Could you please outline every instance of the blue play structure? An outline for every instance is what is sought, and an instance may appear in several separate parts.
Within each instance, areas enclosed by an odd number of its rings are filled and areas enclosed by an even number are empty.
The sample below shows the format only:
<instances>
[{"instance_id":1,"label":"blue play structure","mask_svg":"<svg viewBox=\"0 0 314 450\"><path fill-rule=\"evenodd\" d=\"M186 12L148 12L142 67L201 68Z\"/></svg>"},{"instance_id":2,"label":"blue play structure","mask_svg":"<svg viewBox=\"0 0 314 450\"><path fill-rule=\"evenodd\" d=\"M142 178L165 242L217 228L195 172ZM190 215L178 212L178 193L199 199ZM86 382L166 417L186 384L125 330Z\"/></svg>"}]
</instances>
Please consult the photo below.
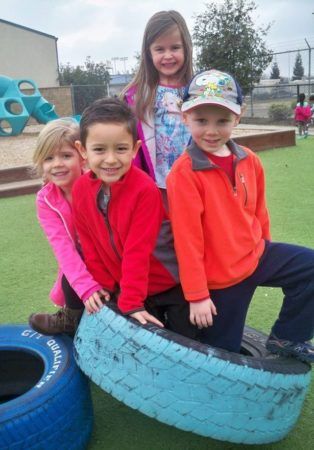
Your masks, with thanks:
<instances>
[{"instance_id":1,"label":"blue play structure","mask_svg":"<svg viewBox=\"0 0 314 450\"><path fill-rule=\"evenodd\" d=\"M31 115L41 124L45 124L50 121L58 118L58 115L54 112L55 107L42 97L34 81L27 79L14 79L4 76L0 76L0 136L15 136L21 134ZM29 93L24 91L25 88L29 88Z\"/></svg>"}]
</instances>

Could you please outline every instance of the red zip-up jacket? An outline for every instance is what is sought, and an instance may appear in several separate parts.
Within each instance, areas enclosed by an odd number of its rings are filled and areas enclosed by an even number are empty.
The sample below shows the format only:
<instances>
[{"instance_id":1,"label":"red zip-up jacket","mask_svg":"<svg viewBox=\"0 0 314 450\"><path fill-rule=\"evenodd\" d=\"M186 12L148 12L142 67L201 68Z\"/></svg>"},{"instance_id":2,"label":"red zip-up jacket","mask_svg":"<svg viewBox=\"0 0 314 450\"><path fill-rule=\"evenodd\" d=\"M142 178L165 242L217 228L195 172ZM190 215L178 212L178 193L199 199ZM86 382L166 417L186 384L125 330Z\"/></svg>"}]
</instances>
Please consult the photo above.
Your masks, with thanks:
<instances>
[{"instance_id":1,"label":"red zip-up jacket","mask_svg":"<svg viewBox=\"0 0 314 450\"><path fill-rule=\"evenodd\" d=\"M133 165L123 179L111 185L110 192L110 199L104 211L99 208L103 196L102 181L96 178L92 172L88 172L77 180L73 188L72 197L72 205L75 224L78 232L86 266L97 282L110 292L120 290L118 301L118 306L123 313L127 314L144 309L144 302L148 295L158 294L171 288L179 283L177 263L173 245L170 223L164 210L160 192L152 179L145 173Z\"/></svg>"},{"instance_id":2,"label":"red zip-up jacket","mask_svg":"<svg viewBox=\"0 0 314 450\"><path fill-rule=\"evenodd\" d=\"M265 239L270 240L269 214L266 207L264 173L260 160L251 150L241 147L230 140L227 144L234 156L235 174L235 184L233 185L225 171L212 163L204 152L192 143L184 154L179 157L167 178L167 188L170 214L179 266L180 278L185 297L189 302L208 298L210 289L222 289L239 283L254 272L265 247Z\"/></svg>"}]
</instances>

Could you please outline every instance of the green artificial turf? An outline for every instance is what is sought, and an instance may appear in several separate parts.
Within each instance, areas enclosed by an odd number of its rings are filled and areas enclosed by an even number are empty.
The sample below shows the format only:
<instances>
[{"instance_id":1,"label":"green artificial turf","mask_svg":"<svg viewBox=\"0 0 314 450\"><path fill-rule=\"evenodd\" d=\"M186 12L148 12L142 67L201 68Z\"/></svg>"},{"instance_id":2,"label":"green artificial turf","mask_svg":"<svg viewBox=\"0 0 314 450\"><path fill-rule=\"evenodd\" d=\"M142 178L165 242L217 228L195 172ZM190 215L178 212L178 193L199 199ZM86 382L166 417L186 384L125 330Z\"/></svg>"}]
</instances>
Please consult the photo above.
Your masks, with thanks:
<instances>
[{"instance_id":1,"label":"green artificial turf","mask_svg":"<svg viewBox=\"0 0 314 450\"><path fill-rule=\"evenodd\" d=\"M37 222L34 204L35 195L0 200L0 243L1 253L0 264L1 282L0 301L0 323L25 323L30 313L37 311L54 311L55 309L48 300L48 295L56 274L56 265L53 255ZM268 203L271 217L273 240L296 243L314 248L313 220L314 216L314 138L310 137L306 140L298 141L296 147L266 151L259 153L265 167ZM205 438L164 425L125 406L92 384L95 419L94 431L88 450L211 450L252 449L252 446L247 446L221 442ZM257 446L253 448L267 450L308 450L313 447L314 435L314 410L314 383L312 382L301 416L296 426L285 440L275 444ZM281 302L281 290L271 288L259 288L256 292L248 316L248 324L258 329L268 332L278 312Z\"/></svg>"}]
</instances>

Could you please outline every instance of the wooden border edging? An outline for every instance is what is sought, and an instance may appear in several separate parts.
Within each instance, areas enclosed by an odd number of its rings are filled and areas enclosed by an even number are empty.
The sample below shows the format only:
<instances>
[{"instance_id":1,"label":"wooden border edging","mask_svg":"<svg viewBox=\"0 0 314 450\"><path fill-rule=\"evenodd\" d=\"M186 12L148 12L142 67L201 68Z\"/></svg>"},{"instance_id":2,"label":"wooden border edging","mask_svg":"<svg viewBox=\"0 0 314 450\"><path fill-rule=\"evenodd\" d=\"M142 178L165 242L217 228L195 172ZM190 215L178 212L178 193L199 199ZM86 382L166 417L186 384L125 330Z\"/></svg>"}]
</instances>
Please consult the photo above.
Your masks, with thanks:
<instances>
[{"instance_id":1,"label":"wooden border edging","mask_svg":"<svg viewBox=\"0 0 314 450\"><path fill-rule=\"evenodd\" d=\"M0 197L8 197L25 194L34 193L40 189L42 182L32 171L31 166L19 166L0 170ZM283 131L278 131L234 137L233 139L239 144L247 147L251 149L255 152L276 148L294 146L296 145L296 138L294 130L281 130Z\"/></svg>"},{"instance_id":2,"label":"wooden border edging","mask_svg":"<svg viewBox=\"0 0 314 450\"><path fill-rule=\"evenodd\" d=\"M240 136L232 139L239 144L247 147L251 149L256 152L268 149L284 147L295 146L296 142L295 131L293 130L286 130L282 131L277 131L264 133L253 135Z\"/></svg>"},{"instance_id":3,"label":"wooden border edging","mask_svg":"<svg viewBox=\"0 0 314 450\"><path fill-rule=\"evenodd\" d=\"M30 166L24 165L26 166L18 166L9 168L1 169L0 172L0 184L2 184L24 180L28 180L30 179L37 178L37 176L32 173L32 167Z\"/></svg>"}]
</instances>

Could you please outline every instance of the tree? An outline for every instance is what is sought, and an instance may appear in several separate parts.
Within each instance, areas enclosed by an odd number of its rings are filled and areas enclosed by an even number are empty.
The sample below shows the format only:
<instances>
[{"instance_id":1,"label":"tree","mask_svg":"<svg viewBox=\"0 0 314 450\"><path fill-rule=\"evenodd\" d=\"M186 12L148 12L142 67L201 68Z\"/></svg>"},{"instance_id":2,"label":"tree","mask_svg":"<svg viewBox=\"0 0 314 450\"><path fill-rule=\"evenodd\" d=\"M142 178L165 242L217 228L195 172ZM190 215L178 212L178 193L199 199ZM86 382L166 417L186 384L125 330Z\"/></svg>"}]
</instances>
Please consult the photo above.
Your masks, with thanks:
<instances>
[{"instance_id":1,"label":"tree","mask_svg":"<svg viewBox=\"0 0 314 450\"><path fill-rule=\"evenodd\" d=\"M110 79L110 75L107 68L106 64L102 62L96 63L92 61L90 56L87 56L83 66L79 66L73 67L68 63L60 66L60 74L59 79L61 85L88 85L105 84L109 83Z\"/></svg>"},{"instance_id":2,"label":"tree","mask_svg":"<svg viewBox=\"0 0 314 450\"><path fill-rule=\"evenodd\" d=\"M224 3L218 5L214 3L206 4L206 11L196 16L196 20L193 32L193 38L195 46L198 50L197 57L197 69L202 70L212 68L223 70L230 73L236 77L244 93L248 92L251 88L253 84L259 81L263 71L269 64L272 59L270 52L267 48L263 39L266 35L271 25L267 25L265 28L257 27L252 18L252 14L257 8L254 1L242 0L224 0Z\"/></svg>"},{"instance_id":3,"label":"tree","mask_svg":"<svg viewBox=\"0 0 314 450\"><path fill-rule=\"evenodd\" d=\"M83 66L72 67L69 62L65 65L61 64L59 72L59 80L61 86L68 85L72 85L72 95L74 106L74 114L81 114L84 109L95 100L99 98L106 97L108 94L109 89L110 75L106 65L102 62L96 63L88 56Z\"/></svg>"},{"instance_id":4,"label":"tree","mask_svg":"<svg viewBox=\"0 0 314 450\"><path fill-rule=\"evenodd\" d=\"M272 66L270 77L270 79L280 79L280 72L277 62L274 62Z\"/></svg>"},{"instance_id":5,"label":"tree","mask_svg":"<svg viewBox=\"0 0 314 450\"><path fill-rule=\"evenodd\" d=\"M304 69L302 61L302 57L300 53L301 52L297 52L293 71L293 75L292 80L300 80L303 78L304 74Z\"/></svg>"}]
</instances>

